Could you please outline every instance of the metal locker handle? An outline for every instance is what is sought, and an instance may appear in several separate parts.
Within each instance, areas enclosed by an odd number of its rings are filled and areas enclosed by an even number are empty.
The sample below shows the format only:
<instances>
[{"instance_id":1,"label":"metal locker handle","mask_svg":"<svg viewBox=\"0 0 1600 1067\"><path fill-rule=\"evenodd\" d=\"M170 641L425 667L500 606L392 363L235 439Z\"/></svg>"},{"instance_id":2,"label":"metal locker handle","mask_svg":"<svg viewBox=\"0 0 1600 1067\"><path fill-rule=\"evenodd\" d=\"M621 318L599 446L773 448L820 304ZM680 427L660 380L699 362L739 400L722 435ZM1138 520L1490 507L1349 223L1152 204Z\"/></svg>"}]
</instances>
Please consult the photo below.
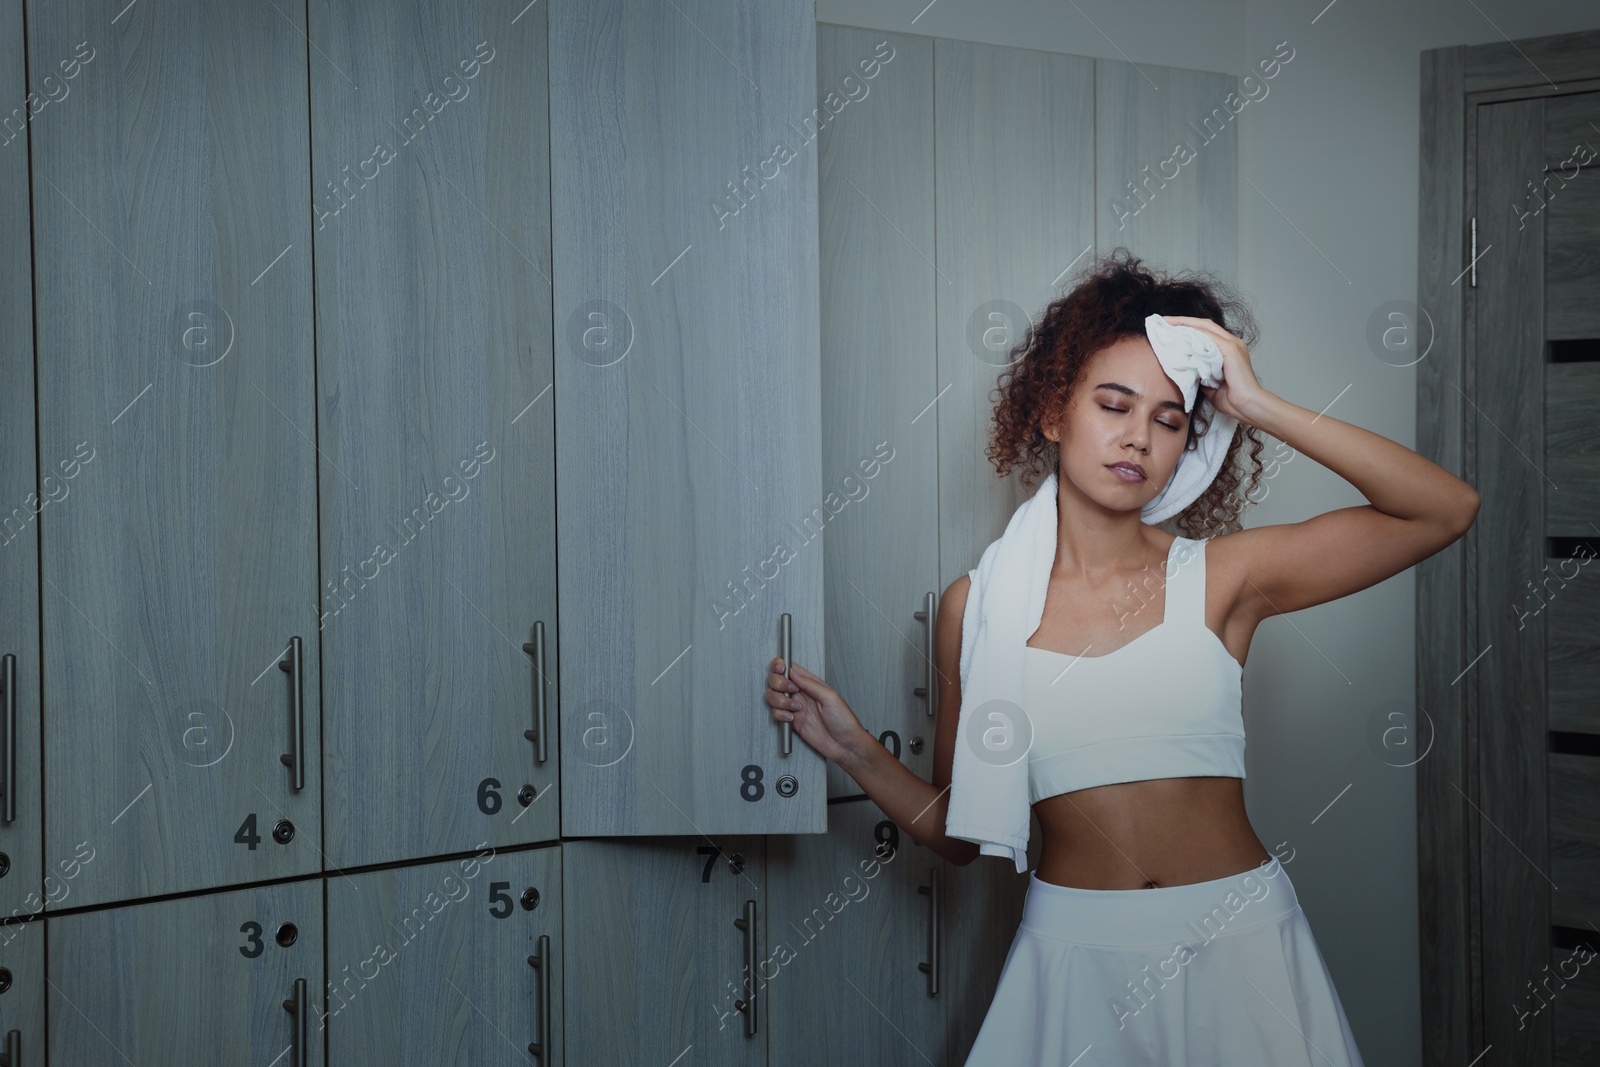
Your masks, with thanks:
<instances>
[{"instance_id":1,"label":"metal locker handle","mask_svg":"<svg viewBox=\"0 0 1600 1067\"><path fill-rule=\"evenodd\" d=\"M929 927L928 944L929 960L918 963L918 969L928 975L928 995L937 995L939 990L941 951L939 918L941 913L942 893L941 869L934 867L930 869L930 884L918 886L918 892L929 896Z\"/></svg>"},{"instance_id":2,"label":"metal locker handle","mask_svg":"<svg viewBox=\"0 0 1600 1067\"><path fill-rule=\"evenodd\" d=\"M789 679L792 654L792 618L790 613L783 613L780 618L780 652L784 665L784 677ZM781 722L781 752L785 757L792 753L792 722Z\"/></svg>"},{"instance_id":3,"label":"metal locker handle","mask_svg":"<svg viewBox=\"0 0 1600 1067\"><path fill-rule=\"evenodd\" d=\"M0 1067L21 1067L20 1031L15 1028L7 1032L5 1039L5 1052L0 1054Z\"/></svg>"},{"instance_id":4,"label":"metal locker handle","mask_svg":"<svg viewBox=\"0 0 1600 1067\"><path fill-rule=\"evenodd\" d=\"M544 625L542 620L534 623L534 641L522 643L522 650L534 657L535 684L534 723L532 728L524 730L525 738L536 743L536 762L541 763L547 762L547 708Z\"/></svg>"},{"instance_id":5,"label":"metal locker handle","mask_svg":"<svg viewBox=\"0 0 1600 1067\"><path fill-rule=\"evenodd\" d=\"M550 1062L549 1053L551 1046L551 1027L552 1011L551 1007L550 942L550 935L539 935L536 953L528 957L528 963L538 972L540 1008L536 1029L537 1040L528 1044L528 1052L540 1058L540 1063L547 1066Z\"/></svg>"},{"instance_id":6,"label":"metal locker handle","mask_svg":"<svg viewBox=\"0 0 1600 1067\"><path fill-rule=\"evenodd\" d=\"M290 1067L308 1067L309 1059L307 993L307 983L304 977L294 979L292 997L283 1001L283 1008L294 1016L291 1047L292 1054Z\"/></svg>"},{"instance_id":7,"label":"metal locker handle","mask_svg":"<svg viewBox=\"0 0 1600 1067\"><path fill-rule=\"evenodd\" d=\"M7 653L0 662L0 684L4 690L4 767L5 779L3 797L3 811L0 816L6 824L13 822L16 816L16 655Z\"/></svg>"},{"instance_id":8,"label":"metal locker handle","mask_svg":"<svg viewBox=\"0 0 1600 1067\"><path fill-rule=\"evenodd\" d=\"M914 695L926 697L927 715L932 718L935 714L935 625L936 619L935 602L935 593L930 591L925 596L924 609L914 612L915 619L926 622L924 653L925 658L924 673L924 685L914 689Z\"/></svg>"},{"instance_id":9,"label":"metal locker handle","mask_svg":"<svg viewBox=\"0 0 1600 1067\"><path fill-rule=\"evenodd\" d=\"M290 735L291 752L280 755L280 761L292 769L292 788L297 791L304 788L304 734L303 655L302 639L297 635L291 638L288 656L279 662L278 667L290 675L291 685L292 719Z\"/></svg>"},{"instance_id":10,"label":"metal locker handle","mask_svg":"<svg viewBox=\"0 0 1600 1067\"><path fill-rule=\"evenodd\" d=\"M743 917L734 919L734 925L744 932L744 965L747 978L747 999L735 999L735 1010L744 1013L745 1033L747 1037L755 1036L758 1030L756 981L757 970L756 904L752 898L745 902Z\"/></svg>"}]
</instances>

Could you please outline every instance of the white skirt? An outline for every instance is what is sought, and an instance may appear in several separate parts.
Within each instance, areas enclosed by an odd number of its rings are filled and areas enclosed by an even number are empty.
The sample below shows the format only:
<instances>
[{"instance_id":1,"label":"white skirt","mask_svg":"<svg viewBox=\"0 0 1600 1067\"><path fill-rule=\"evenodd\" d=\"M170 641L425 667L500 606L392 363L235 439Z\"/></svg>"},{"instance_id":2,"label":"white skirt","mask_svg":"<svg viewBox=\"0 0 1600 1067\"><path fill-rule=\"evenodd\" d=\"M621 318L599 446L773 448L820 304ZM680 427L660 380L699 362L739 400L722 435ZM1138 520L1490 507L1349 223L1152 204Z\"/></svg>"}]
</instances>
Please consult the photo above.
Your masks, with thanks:
<instances>
[{"instance_id":1,"label":"white skirt","mask_svg":"<svg viewBox=\"0 0 1600 1067\"><path fill-rule=\"evenodd\" d=\"M1287 875L1275 857L1259 867L1219 879L1185 885L1127 890L1091 890L1049 884L1031 873L1022 919L1005 961L993 1000L965 1064L977 1067L1364 1067L1330 975Z\"/></svg>"}]
</instances>

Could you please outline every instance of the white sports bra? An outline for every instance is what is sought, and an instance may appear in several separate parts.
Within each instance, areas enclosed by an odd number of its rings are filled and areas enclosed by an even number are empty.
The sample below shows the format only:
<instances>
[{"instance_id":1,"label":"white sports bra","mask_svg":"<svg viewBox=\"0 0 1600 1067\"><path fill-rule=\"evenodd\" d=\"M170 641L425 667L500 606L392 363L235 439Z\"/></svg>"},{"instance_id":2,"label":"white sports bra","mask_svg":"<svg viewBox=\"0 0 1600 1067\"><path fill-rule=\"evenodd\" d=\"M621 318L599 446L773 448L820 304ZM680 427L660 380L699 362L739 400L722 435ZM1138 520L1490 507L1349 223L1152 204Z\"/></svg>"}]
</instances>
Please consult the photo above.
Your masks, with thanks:
<instances>
[{"instance_id":1,"label":"white sports bra","mask_svg":"<svg viewBox=\"0 0 1600 1067\"><path fill-rule=\"evenodd\" d=\"M1177 536L1168 551L1162 622L1126 644L1102 656L1073 656L1027 645L1024 654L1024 705L1034 730L1028 757L1030 803L1062 793L1105 784L1173 777L1204 776L1245 777L1241 666L1205 622L1205 542Z\"/></svg>"}]
</instances>

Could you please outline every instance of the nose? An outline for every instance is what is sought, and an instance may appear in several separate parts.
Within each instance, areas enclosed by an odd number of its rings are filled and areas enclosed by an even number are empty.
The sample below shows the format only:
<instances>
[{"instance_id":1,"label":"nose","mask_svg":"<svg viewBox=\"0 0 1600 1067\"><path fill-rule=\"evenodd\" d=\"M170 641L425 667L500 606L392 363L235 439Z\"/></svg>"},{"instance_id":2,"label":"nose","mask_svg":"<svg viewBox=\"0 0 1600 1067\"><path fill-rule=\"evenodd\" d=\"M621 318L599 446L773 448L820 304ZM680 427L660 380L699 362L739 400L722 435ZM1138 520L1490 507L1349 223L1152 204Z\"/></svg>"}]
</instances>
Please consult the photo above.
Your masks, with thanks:
<instances>
[{"instance_id":1,"label":"nose","mask_svg":"<svg viewBox=\"0 0 1600 1067\"><path fill-rule=\"evenodd\" d=\"M1130 446L1143 453L1148 454L1150 430L1147 424L1143 420L1132 419L1126 427L1123 437L1123 446Z\"/></svg>"}]
</instances>

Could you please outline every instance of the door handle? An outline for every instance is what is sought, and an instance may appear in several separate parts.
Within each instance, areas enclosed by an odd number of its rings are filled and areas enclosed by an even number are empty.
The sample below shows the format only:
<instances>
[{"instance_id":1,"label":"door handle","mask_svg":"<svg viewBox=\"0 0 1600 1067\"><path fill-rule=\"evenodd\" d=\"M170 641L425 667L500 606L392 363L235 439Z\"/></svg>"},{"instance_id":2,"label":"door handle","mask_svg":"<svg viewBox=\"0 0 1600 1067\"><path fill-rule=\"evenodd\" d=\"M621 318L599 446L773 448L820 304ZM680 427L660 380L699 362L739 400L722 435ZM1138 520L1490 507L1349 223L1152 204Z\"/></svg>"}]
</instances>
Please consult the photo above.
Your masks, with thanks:
<instances>
[{"instance_id":1,"label":"door handle","mask_svg":"<svg viewBox=\"0 0 1600 1067\"><path fill-rule=\"evenodd\" d=\"M941 966L940 919L942 899L942 887L941 870L934 866L930 871L930 881L928 885L918 885L918 892L929 896L928 961L918 962L918 969L928 975L928 995L938 995Z\"/></svg>"},{"instance_id":2,"label":"door handle","mask_svg":"<svg viewBox=\"0 0 1600 1067\"><path fill-rule=\"evenodd\" d=\"M523 651L533 656L535 679L534 724L532 728L524 730L525 738L536 743L536 763L545 763L548 757L547 742L547 707L544 626L542 620L534 622L534 641L522 644Z\"/></svg>"},{"instance_id":3,"label":"door handle","mask_svg":"<svg viewBox=\"0 0 1600 1067\"><path fill-rule=\"evenodd\" d=\"M307 987L306 978L294 978L292 997L283 1001L283 1008L294 1016L291 1046L291 1058L290 1067L308 1067L308 1028Z\"/></svg>"},{"instance_id":4,"label":"door handle","mask_svg":"<svg viewBox=\"0 0 1600 1067\"><path fill-rule=\"evenodd\" d=\"M780 617L780 652L784 665L784 673L786 680L790 675L792 648L792 618L790 613L783 613ZM781 753L785 756L791 755L792 749L792 722L780 722L781 732Z\"/></svg>"},{"instance_id":5,"label":"door handle","mask_svg":"<svg viewBox=\"0 0 1600 1067\"><path fill-rule=\"evenodd\" d=\"M935 714L935 660L934 656L936 612L935 607L935 593L931 591L925 595L924 608L913 613L918 621L925 621L924 666L924 685L914 689L915 695L926 697L927 714L932 718Z\"/></svg>"},{"instance_id":6,"label":"door handle","mask_svg":"<svg viewBox=\"0 0 1600 1067\"><path fill-rule=\"evenodd\" d=\"M0 815L5 823L14 822L16 814L16 656L7 652L0 662L0 684L4 690L4 775L3 810Z\"/></svg>"},{"instance_id":7,"label":"door handle","mask_svg":"<svg viewBox=\"0 0 1600 1067\"><path fill-rule=\"evenodd\" d=\"M291 705L290 752L280 755L280 761L292 769L292 788L297 791L304 789L304 706L303 683L303 650L301 637L297 635L291 638L288 655L278 663L279 668L290 675L291 689Z\"/></svg>"},{"instance_id":8,"label":"door handle","mask_svg":"<svg viewBox=\"0 0 1600 1067\"><path fill-rule=\"evenodd\" d=\"M550 1063L551 1017L550 937L546 934L538 937L536 954L528 956L528 963L535 968L540 988L539 997L540 1009L536 1027L536 1041L528 1043L528 1051L539 1058L542 1067L547 1067Z\"/></svg>"},{"instance_id":9,"label":"door handle","mask_svg":"<svg viewBox=\"0 0 1600 1067\"><path fill-rule=\"evenodd\" d=\"M735 1009L744 1014L745 1036L754 1037L758 1030L757 1007L757 966L756 903L752 898L744 903L743 917L734 919L734 925L744 932L744 962L747 999L735 999Z\"/></svg>"}]
</instances>

